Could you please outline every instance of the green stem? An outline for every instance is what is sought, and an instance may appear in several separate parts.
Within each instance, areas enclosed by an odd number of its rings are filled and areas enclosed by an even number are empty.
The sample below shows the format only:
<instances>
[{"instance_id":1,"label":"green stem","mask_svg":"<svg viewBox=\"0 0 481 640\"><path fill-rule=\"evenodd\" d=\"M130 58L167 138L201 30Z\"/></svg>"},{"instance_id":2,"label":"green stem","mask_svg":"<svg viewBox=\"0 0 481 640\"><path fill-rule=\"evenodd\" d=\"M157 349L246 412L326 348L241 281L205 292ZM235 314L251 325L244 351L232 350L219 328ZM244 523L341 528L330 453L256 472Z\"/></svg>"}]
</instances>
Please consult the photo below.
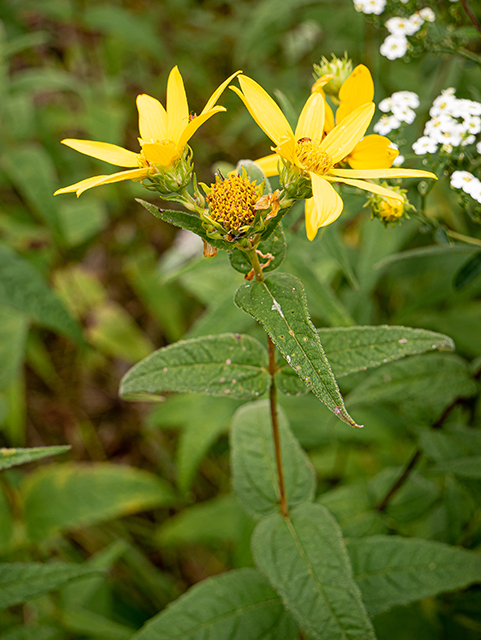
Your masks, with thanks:
<instances>
[{"instance_id":1,"label":"green stem","mask_svg":"<svg viewBox=\"0 0 481 640\"><path fill-rule=\"evenodd\" d=\"M481 240L474 238L446 229L446 231L447 235L462 242L476 246L481 247Z\"/></svg>"}]
</instances>

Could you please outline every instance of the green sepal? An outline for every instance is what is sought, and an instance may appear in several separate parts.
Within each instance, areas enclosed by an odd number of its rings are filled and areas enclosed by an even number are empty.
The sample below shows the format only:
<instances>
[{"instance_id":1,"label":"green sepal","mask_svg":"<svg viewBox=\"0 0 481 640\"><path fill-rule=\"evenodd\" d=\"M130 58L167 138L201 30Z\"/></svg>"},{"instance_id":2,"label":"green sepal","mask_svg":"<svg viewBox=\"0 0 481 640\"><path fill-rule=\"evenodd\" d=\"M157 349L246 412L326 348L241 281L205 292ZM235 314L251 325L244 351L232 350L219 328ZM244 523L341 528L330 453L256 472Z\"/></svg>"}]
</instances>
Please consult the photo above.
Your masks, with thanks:
<instances>
[{"instance_id":1,"label":"green sepal","mask_svg":"<svg viewBox=\"0 0 481 640\"><path fill-rule=\"evenodd\" d=\"M276 227L276 232L272 234L268 240L262 242L258 245L258 249L264 254L270 254L274 256L274 260L263 269L264 273L272 271L278 268L284 260L287 248L284 232L281 223ZM229 254L231 265L236 271L246 274L251 271L252 266L246 253L238 248L234 248ZM261 265L265 260L260 258Z\"/></svg>"}]
</instances>

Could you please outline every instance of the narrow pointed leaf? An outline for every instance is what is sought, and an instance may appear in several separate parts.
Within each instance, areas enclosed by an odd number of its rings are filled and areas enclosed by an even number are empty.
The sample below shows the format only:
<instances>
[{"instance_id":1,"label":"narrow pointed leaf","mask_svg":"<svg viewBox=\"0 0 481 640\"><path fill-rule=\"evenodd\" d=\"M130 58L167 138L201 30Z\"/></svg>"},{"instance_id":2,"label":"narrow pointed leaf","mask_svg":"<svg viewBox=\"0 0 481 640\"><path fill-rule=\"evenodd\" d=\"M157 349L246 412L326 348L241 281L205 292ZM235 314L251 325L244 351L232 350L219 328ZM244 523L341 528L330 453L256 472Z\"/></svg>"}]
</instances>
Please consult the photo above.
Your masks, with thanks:
<instances>
[{"instance_id":1,"label":"narrow pointed leaf","mask_svg":"<svg viewBox=\"0 0 481 640\"><path fill-rule=\"evenodd\" d=\"M309 318L303 284L296 277L286 274L273 274L263 282L253 282L242 286L236 291L235 302L239 307L254 317L264 328L289 364L312 392L322 402L342 420L351 426L358 426L345 410L344 402L316 331Z\"/></svg>"},{"instance_id":2,"label":"narrow pointed leaf","mask_svg":"<svg viewBox=\"0 0 481 640\"><path fill-rule=\"evenodd\" d=\"M279 514L274 514L262 520L257 526L252 539L252 546L255 562L279 594L287 608L310 638L318 640L375 640L374 630L362 602L359 588L354 580L349 559L338 524L328 510L318 504L304 504L295 508L287 520Z\"/></svg>"},{"instance_id":3,"label":"narrow pointed leaf","mask_svg":"<svg viewBox=\"0 0 481 640\"><path fill-rule=\"evenodd\" d=\"M0 470L23 464L46 457L63 453L72 449L68 444L63 446L56 446L18 449L0 449Z\"/></svg>"},{"instance_id":4,"label":"narrow pointed leaf","mask_svg":"<svg viewBox=\"0 0 481 640\"><path fill-rule=\"evenodd\" d=\"M478 252L467 260L457 272L454 278L454 285L455 289L460 290L481 274L481 252Z\"/></svg>"}]
</instances>

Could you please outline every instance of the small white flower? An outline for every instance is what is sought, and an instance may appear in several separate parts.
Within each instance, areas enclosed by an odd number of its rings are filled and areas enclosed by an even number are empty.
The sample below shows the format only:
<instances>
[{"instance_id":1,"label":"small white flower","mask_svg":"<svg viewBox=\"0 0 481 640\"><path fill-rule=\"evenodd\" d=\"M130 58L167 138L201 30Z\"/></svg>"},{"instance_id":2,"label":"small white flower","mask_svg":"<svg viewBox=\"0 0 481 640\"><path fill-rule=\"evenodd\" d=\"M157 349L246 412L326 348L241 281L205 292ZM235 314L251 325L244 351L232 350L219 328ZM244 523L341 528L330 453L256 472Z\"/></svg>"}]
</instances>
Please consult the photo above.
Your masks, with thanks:
<instances>
[{"instance_id":1,"label":"small white flower","mask_svg":"<svg viewBox=\"0 0 481 640\"><path fill-rule=\"evenodd\" d=\"M453 188L461 188L464 190L465 185L468 184L476 178L470 173L466 171L455 171L451 176L450 183Z\"/></svg>"},{"instance_id":2,"label":"small white flower","mask_svg":"<svg viewBox=\"0 0 481 640\"><path fill-rule=\"evenodd\" d=\"M409 91L399 91L394 93L391 97L394 102L398 104L405 104L409 107L414 109L418 108L420 104L419 97L415 92Z\"/></svg>"},{"instance_id":3,"label":"small white flower","mask_svg":"<svg viewBox=\"0 0 481 640\"><path fill-rule=\"evenodd\" d=\"M384 56L391 60L403 57L407 50L408 42L406 37L402 35L397 36L389 35L382 44L380 48L380 53Z\"/></svg>"},{"instance_id":4,"label":"small white flower","mask_svg":"<svg viewBox=\"0 0 481 640\"><path fill-rule=\"evenodd\" d=\"M434 12L431 8L427 7L422 9L418 12L423 19L424 20L428 22L434 22L435 20L435 14Z\"/></svg>"},{"instance_id":5,"label":"small white flower","mask_svg":"<svg viewBox=\"0 0 481 640\"><path fill-rule=\"evenodd\" d=\"M418 31L422 26L424 22L424 21L420 14L419 13L415 13L409 17L409 27L410 31L406 33L409 35L412 35Z\"/></svg>"},{"instance_id":6,"label":"small white flower","mask_svg":"<svg viewBox=\"0 0 481 640\"><path fill-rule=\"evenodd\" d=\"M403 155L399 155L394 159L393 164L393 166L400 166L404 163L405 159Z\"/></svg>"},{"instance_id":7,"label":"small white flower","mask_svg":"<svg viewBox=\"0 0 481 640\"><path fill-rule=\"evenodd\" d=\"M424 155L427 153L434 153L437 151L438 145L436 141L431 138L427 136L421 136L412 146L413 151L417 155Z\"/></svg>"},{"instance_id":8,"label":"small white flower","mask_svg":"<svg viewBox=\"0 0 481 640\"><path fill-rule=\"evenodd\" d=\"M464 192L476 199L480 194L481 184L478 178L472 175L472 180L466 180L462 188Z\"/></svg>"},{"instance_id":9,"label":"small white flower","mask_svg":"<svg viewBox=\"0 0 481 640\"><path fill-rule=\"evenodd\" d=\"M399 120L408 124L410 124L414 122L416 115L415 111L406 105L398 105L394 104L392 109L393 115Z\"/></svg>"},{"instance_id":10,"label":"small white flower","mask_svg":"<svg viewBox=\"0 0 481 640\"><path fill-rule=\"evenodd\" d=\"M385 26L391 34L396 36L405 35L412 35L418 30L411 22L410 18L393 17L386 21Z\"/></svg>"},{"instance_id":11,"label":"small white flower","mask_svg":"<svg viewBox=\"0 0 481 640\"><path fill-rule=\"evenodd\" d=\"M392 96L384 99L380 102L378 106L381 111L386 113L392 110L393 102Z\"/></svg>"},{"instance_id":12,"label":"small white flower","mask_svg":"<svg viewBox=\"0 0 481 640\"><path fill-rule=\"evenodd\" d=\"M478 134L481 130L481 117L477 116L471 116L463 120L462 126L463 126L465 132L469 132L469 134Z\"/></svg>"},{"instance_id":13,"label":"small white flower","mask_svg":"<svg viewBox=\"0 0 481 640\"><path fill-rule=\"evenodd\" d=\"M458 101L454 95L448 94L444 94L444 92L433 101L433 105L429 111L429 115L434 118L439 116L443 114L452 115L456 112L457 105Z\"/></svg>"},{"instance_id":14,"label":"small white flower","mask_svg":"<svg viewBox=\"0 0 481 640\"><path fill-rule=\"evenodd\" d=\"M365 14L374 14L379 15L383 12L386 5L386 0L362 0L362 2L358 1L355 2L355 8L359 11L361 11Z\"/></svg>"},{"instance_id":15,"label":"small white flower","mask_svg":"<svg viewBox=\"0 0 481 640\"><path fill-rule=\"evenodd\" d=\"M477 153L481 155L481 141L477 143L476 147Z\"/></svg>"},{"instance_id":16,"label":"small white flower","mask_svg":"<svg viewBox=\"0 0 481 640\"><path fill-rule=\"evenodd\" d=\"M389 133L393 130L398 128L401 126L401 122L394 116L383 115L377 123L373 127L375 132L381 135L385 135Z\"/></svg>"}]
</instances>

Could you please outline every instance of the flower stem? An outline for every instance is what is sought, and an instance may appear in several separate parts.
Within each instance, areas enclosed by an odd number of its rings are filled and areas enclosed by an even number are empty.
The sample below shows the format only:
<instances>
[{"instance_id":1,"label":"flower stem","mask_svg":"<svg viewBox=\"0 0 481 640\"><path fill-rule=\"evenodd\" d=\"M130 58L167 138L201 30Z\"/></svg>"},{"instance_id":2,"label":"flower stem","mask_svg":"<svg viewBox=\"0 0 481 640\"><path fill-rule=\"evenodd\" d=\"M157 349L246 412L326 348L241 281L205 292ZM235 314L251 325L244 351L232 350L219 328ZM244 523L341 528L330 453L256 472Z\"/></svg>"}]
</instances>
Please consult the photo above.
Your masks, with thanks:
<instances>
[{"instance_id":1,"label":"flower stem","mask_svg":"<svg viewBox=\"0 0 481 640\"><path fill-rule=\"evenodd\" d=\"M476 30L481 34L481 26L476 17L469 7L467 1L468 0L460 0L461 4Z\"/></svg>"}]
</instances>

